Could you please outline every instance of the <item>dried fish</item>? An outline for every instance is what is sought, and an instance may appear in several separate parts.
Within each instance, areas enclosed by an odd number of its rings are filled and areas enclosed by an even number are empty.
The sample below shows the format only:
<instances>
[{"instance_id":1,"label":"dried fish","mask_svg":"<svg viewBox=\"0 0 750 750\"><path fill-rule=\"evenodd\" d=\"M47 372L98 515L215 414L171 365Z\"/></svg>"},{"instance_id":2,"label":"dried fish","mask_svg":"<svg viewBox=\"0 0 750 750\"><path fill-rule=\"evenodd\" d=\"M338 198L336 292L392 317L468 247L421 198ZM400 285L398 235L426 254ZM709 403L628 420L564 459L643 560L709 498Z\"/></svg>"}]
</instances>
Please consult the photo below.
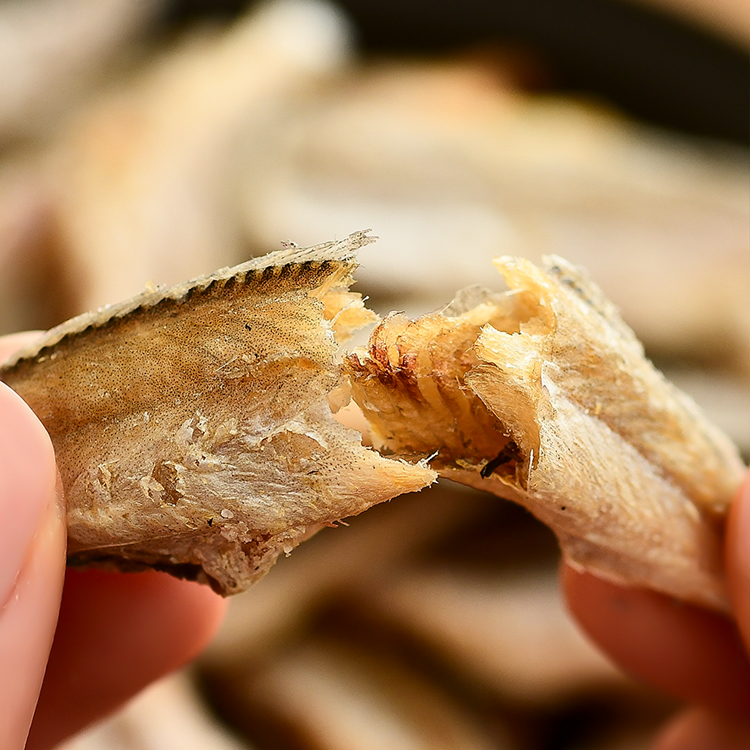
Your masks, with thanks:
<instances>
[{"instance_id":1,"label":"dried fish","mask_svg":"<svg viewBox=\"0 0 750 750\"><path fill-rule=\"evenodd\" d=\"M598 288L581 272L560 258L547 258L544 271L524 260L503 257L496 262L511 291L464 290L445 310L413 320L395 313L377 325L366 348L337 363L337 346L356 328L377 319L350 288L356 249L374 239L360 231L346 240L306 249L293 248L163 291L149 291L127 302L73 319L3 365L0 376L26 399L53 436L68 501L69 553L71 562L109 564L121 569L147 565L206 582L225 595L242 590L266 571L281 550L288 551L319 526L359 512L376 503L430 484L439 474L523 504L556 532L567 560L621 582L648 586L718 610L728 608L720 554L723 519L744 468L733 444L644 358L642 347ZM369 422L374 450L362 446L359 434L336 422L331 414L348 401L350 392Z\"/></svg>"},{"instance_id":2,"label":"dried fish","mask_svg":"<svg viewBox=\"0 0 750 750\"><path fill-rule=\"evenodd\" d=\"M148 69L139 71L83 111L57 147L55 212L60 244L68 264L76 269L81 311L136 294L148 278L172 284L222 265L232 265L249 256L241 234L235 203L244 171L255 172L259 163L275 162L275 133L317 86L335 74L348 58L347 29L340 14L326 3L301 0L261 3L226 29L190 35L156 57Z\"/></svg>"},{"instance_id":3,"label":"dried fish","mask_svg":"<svg viewBox=\"0 0 750 750\"><path fill-rule=\"evenodd\" d=\"M132 57L145 31L163 11L165 0L106 0L90 5L72 0L27 0L0 4L0 141L26 140L59 131L62 121L93 91L110 81L125 57Z\"/></svg>"},{"instance_id":4,"label":"dried fish","mask_svg":"<svg viewBox=\"0 0 750 750\"><path fill-rule=\"evenodd\" d=\"M221 707L252 736L262 728L283 726L297 741L295 746L332 750L379 750L385 747L396 750L510 750L516 746L500 722L496 721L491 734L475 715L414 669L395 660L392 655L367 651L323 638L313 638L292 646L283 654L253 673L241 677L223 688L230 695Z\"/></svg>"},{"instance_id":5,"label":"dried fish","mask_svg":"<svg viewBox=\"0 0 750 750\"><path fill-rule=\"evenodd\" d=\"M338 343L353 329L374 319L357 294L349 292L356 248L373 240L361 232L341 241L306 249L291 248L164 291L149 291L130 301L78 317L50 331L34 346L4 364L0 377L27 401L52 435L68 504L68 561L131 570L149 566L208 583L223 595L238 592L262 575L281 551L287 552L312 531L404 492L420 489L434 480L435 473L425 466L385 458L361 445L360 435L334 421L329 403L342 379L336 359Z\"/></svg>"},{"instance_id":6,"label":"dried fish","mask_svg":"<svg viewBox=\"0 0 750 750\"><path fill-rule=\"evenodd\" d=\"M505 257L495 261L511 291L500 295L476 288L465 292L443 311L411 321L402 315L391 315L376 327L366 348L346 358L353 395L371 424L373 445L380 451L419 455L436 453L431 465L447 477L523 504L556 532L567 561L620 582L650 587L720 611L728 608L719 546L726 509L742 479L743 465L733 444L704 418L695 404L667 381L644 356L641 345L597 287L583 273L560 258L546 258L543 271L526 260Z\"/></svg>"},{"instance_id":7,"label":"dried fish","mask_svg":"<svg viewBox=\"0 0 750 750\"><path fill-rule=\"evenodd\" d=\"M395 572L422 550L435 544L437 540L451 536L492 497L457 485L447 486L434 485L428 492L400 496L397 503L386 504L348 522L346 533L324 530L294 553L289 559L282 559L274 570L274 574L233 600L222 629L202 656L202 663L212 670L236 670L268 658L297 637L327 603L351 589L362 590L367 598L380 588L387 588Z\"/></svg>"},{"instance_id":8,"label":"dried fish","mask_svg":"<svg viewBox=\"0 0 750 750\"><path fill-rule=\"evenodd\" d=\"M451 568L423 566L405 569L362 598L374 613L393 627L408 632L415 641L429 646L433 653L472 680L516 703L554 705L586 690L633 689L627 679L610 664L581 633L567 614L558 590L556 568L527 569L522 572L465 572L458 566Z\"/></svg>"},{"instance_id":9,"label":"dried fish","mask_svg":"<svg viewBox=\"0 0 750 750\"><path fill-rule=\"evenodd\" d=\"M380 249L358 275L379 312L402 308L414 315L437 309L460 288L483 278L489 255L518 255L539 263L543 254L556 254L588 269L650 351L683 359L696 359L714 366L720 358L750 373L750 337L746 323L747 280L750 276L750 187L747 151L700 142L654 129L584 100L524 93L509 83L507 70L471 59L383 62L354 72L338 86L325 91L313 106L288 125L285 150L247 175L245 230L254 243L264 247L287 233L311 243L331 228L375 223L383 237Z\"/></svg>"}]
</instances>

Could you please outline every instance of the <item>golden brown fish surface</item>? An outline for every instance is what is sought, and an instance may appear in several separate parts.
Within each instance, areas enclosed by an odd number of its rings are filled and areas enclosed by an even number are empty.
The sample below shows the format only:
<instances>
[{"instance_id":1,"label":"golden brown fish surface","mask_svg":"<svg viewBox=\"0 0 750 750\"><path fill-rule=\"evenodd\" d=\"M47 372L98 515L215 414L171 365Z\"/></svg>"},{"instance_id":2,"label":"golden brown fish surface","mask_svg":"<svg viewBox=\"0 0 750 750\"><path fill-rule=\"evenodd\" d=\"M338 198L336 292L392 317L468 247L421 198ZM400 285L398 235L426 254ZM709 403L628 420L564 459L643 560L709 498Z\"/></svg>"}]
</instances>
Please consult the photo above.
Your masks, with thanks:
<instances>
[{"instance_id":1,"label":"golden brown fish surface","mask_svg":"<svg viewBox=\"0 0 750 750\"><path fill-rule=\"evenodd\" d=\"M0 377L26 399L52 435L68 501L69 561L128 569L149 566L206 582L225 595L242 590L268 569L280 551L288 551L315 529L432 482L436 473L523 504L556 532L567 560L619 582L650 587L720 611L728 607L720 551L725 512L744 470L734 446L646 360L640 343L593 282L561 258L547 258L543 270L520 258L495 260L510 290L498 293L471 287L444 309L413 321L396 313L376 325L367 347L337 360L338 345L355 329L377 319L350 290L356 250L373 239L361 231L342 241L304 249L294 247L164 291L147 292L133 300L73 319L3 365ZM359 434L338 424L332 414L350 394L368 419L375 450L362 446Z\"/></svg>"},{"instance_id":2,"label":"golden brown fish surface","mask_svg":"<svg viewBox=\"0 0 750 750\"><path fill-rule=\"evenodd\" d=\"M436 474L425 466L388 459L361 445L360 435L334 421L328 399L342 381L336 358L338 339L375 316L364 309L359 295L349 292L356 248L372 240L361 232L344 241L311 248L282 251L165 291L148 292L126 303L78 317L49 332L36 346L5 363L0 376L28 402L52 435L67 500L69 561L132 569L149 566L208 583L223 595L241 591L267 571L281 550L287 552L315 528L361 512L373 504L432 483Z\"/></svg>"}]
</instances>

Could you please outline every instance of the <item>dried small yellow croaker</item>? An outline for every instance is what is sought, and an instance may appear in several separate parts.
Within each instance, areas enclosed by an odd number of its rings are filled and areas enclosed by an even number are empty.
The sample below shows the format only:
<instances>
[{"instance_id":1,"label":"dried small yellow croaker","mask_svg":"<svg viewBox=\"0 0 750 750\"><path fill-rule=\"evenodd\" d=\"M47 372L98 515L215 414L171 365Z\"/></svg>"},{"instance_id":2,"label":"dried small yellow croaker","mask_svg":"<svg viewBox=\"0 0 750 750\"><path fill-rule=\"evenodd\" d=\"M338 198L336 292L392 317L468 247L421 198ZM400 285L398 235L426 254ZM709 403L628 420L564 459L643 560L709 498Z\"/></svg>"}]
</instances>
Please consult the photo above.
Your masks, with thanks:
<instances>
[{"instance_id":1,"label":"dried small yellow croaker","mask_svg":"<svg viewBox=\"0 0 750 750\"><path fill-rule=\"evenodd\" d=\"M4 364L0 377L28 402L52 436L67 500L69 562L135 569L148 566L209 583L222 594L238 593L266 572L281 550L288 551L318 527L358 513L374 504L432 483L436 474L424 465L388 459L361 445L360 435L334 421L329 403L342 381L336 355L340 339L376 317L364 308L359 294L349 292L356 248L373 240L360 232L341 242L275 253L168 290L144 293L133 300L73 319L46 334L31 350L23 351Z\"/></svg>"},{"instance_id":2,"label":"dried small yellow croaker","mask_svg":"<svg viewBox=\"0 0 750 750\"><path fill-rule=\"evenodd\" d=\"M744 468L732 443L703 417L694 402L669 383L644 356L643 348L599 289L583 273L560 258L546 258L544 270L523 259L501 258L495 261L510 290L498 295L477 288L465 291L443 311L411 321L400 315L390 316L375 329L366 351L354 353L346 360L354 396L371 425L375 448L404 455L438 452L431 464L441 475L521 503L556 532L567 561L620 582L650 587L720 611L728 608L720 550L725 515Z\"/></svg>"},{"instance_id":3,"label":"dried small yellow croaker","mask_svg":"<svg viewBox=\"0 0 750 750\"><path fill-rule=\"evenodd\" d=\"M52 434L68 502L69 560L124 568L149 566L208 582L224 595L240 591L265 572L281 550L287 551L316 528L433 481L437 473L523 504L556 532L567 560L618 581L650 587L720 611L728 608L719 547L726 510L744 469L733 445L704 419L693 402L668 383L645 358L640 344L593 282L560 258L548 259L544 271L525 260L506 258L495 261L511 289L499 294L476 288L464 291L443 311L414 320L393 314L377 325L367 347L338 362L337 348L353 329L376 319L350 287L356 249L373 239L360 232L341 242L280 252L165 291L156 291L73 320L49 332L36 346L3 365L0 376L26 399ZM350 394L367 417L376 451L362 446L359 434L338 424L332 415Z\"/></svg>"}]
</instances>

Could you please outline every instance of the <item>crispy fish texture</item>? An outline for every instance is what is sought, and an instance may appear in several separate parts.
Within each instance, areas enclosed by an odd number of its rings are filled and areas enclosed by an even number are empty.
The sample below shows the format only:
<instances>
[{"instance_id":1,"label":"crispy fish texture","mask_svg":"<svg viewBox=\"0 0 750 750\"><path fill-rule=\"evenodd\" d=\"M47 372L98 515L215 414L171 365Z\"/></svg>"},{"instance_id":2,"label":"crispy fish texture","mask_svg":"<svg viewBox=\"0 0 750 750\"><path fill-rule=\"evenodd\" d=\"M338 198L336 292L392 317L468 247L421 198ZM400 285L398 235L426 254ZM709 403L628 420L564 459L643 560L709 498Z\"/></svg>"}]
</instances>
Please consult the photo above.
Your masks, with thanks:
<instances>
[{"instance_id":1,"label":"crispy fish texture","mask_svg":"<svg viewBox=\"0 0 750 750\"><path fill-rule=\"evenodd\" d=\"M47 333L32 349L23 351L2 366L0 377L26 400L52 435L67 500L69 562L100 565L127 570L148 566L207 583L223 595L237 593L264 574L281 551L287 552L312 531L405 492L418 490L434 481L435 473L420 462L411 464L387 458L361 445L360 435L334 421L330 404L342 384L337 345L354 329L376 318L364 308L359 294L349 292L357 248L373 240L362 231L342 241L306 249L290 248L167 290L147 292L127 302L76 318Z\"/></svg>"},{"instance_id":2,"label":"crispy fish texture","mask_svg":"<svg viewBox=\"0 0 750 750\"><path fill-rule=\"evenodd\" d=\"M545 258L543 270L526 260L504 257L495 261L510 290L499 295L477 288L466 290L443 311L411 321L401 315L390 315L375 328L367 348L349 355L346 362L353 396L370 422L375 449L400 455L437 453L431 464L441 475L520 503L555 531L567 561L618 582L646 586L719 611L729 609L720 551L725 513L743 475L743 465L732 442L706 421L694 403L672 385L645 358L641 345L600 291L584 274L561 258Z\"/></svg>"},{"instance_id":3,"label":"crispy fish texture","mask_svg":"<svg viewBox=\"0 0 750 750\"><path fill-rule=\"evenodd\" d=\"M314 530L397 495L429 485L437 474L523 504L556 532L567 560L619 582L646 586L719 611L728 609L720 550L726 510L745 468L731 442L705 420L693 402L664 379L645 358L640 343L599 290L583 273L558 257L546 258L543 271L524 259L497 259L510 291L496 294L477 287L462 291L447 308L414 321L395 313L376 325L367 347L337 361L338 346L354 329L377 319L350 290L356 249L373 240L361 231L344 240L306 249L291 248L170 289L146 292L132 300L69 320L1 366L0 376L30 404L52 435L68 502L69 562L126 569L151 567L205 582L224 595L239 592L265 573L281 550L287 552ZM368 420L375 451L362 446L359 434L340 425L332 415L350 393Z\"/></svg>"}]
</instances>

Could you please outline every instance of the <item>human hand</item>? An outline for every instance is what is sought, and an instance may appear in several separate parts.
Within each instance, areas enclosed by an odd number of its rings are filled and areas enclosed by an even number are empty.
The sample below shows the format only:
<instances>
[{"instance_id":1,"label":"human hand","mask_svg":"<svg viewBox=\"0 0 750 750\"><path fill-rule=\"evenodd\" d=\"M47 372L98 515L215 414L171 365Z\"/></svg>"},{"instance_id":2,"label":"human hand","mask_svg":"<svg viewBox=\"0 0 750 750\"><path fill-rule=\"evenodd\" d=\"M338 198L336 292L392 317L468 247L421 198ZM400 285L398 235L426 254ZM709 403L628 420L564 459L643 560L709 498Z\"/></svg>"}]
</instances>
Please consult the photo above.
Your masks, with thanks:
<instances>
[{"instance_id":1,"label":"human hand","mask_svg":"<svg viewBox=\"0 0 750 750\"><path fill-rule=\"evenodd\" d=\"M104 716L153 681L186 663L203 648L218 626L226 605L208 588L157 573L125 574L65 569L65 514L51 442L40 422L18 396L0 382L0 750L21 750L30 727L28 750L46 750L88 724ZM33 337L32 333L0 338L0 362Z\"/></svg>"},{"instance_id":2,"label":"human hand","mask_svg":"<svg viewBox=\"0 0 750 750\"><path fill-rule=\"evenodd\" d=\"M678 715L657 738L653 750L748 750L750 746L750 561L750 477L750 473L732 506L727 523L725 558L734 619L730 619L650 591L623 588L563 565L562 580L569 607L578 621L598 645L628 673L696 706Z\"/></svg>"}]
</instances>

